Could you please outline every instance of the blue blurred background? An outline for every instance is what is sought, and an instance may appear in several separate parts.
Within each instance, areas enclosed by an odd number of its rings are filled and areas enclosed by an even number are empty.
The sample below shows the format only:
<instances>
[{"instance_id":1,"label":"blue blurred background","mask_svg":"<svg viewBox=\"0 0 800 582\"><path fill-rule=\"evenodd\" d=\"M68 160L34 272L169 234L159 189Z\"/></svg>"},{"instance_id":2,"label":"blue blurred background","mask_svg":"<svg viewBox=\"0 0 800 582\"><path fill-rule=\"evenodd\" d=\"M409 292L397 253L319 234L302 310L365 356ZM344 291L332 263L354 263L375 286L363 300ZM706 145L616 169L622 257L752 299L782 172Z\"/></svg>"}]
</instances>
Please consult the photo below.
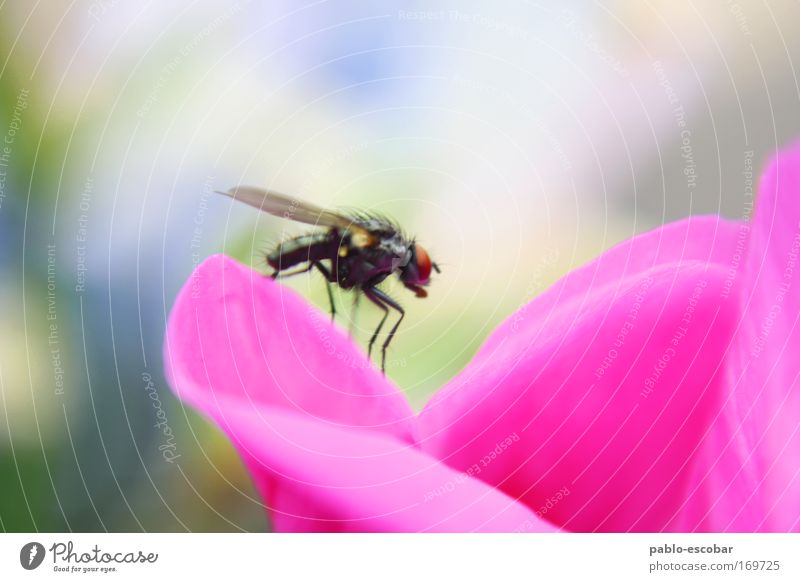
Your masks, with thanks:
<instances>
[{"instance_id":1,"label":"blue blurred background","mask_svg":"<svg viewBox=\"0 0 800 582\"><path fill-rule=\"evenodd\" d=\"M328 206L363 206L393 215L431 251L444 270L422 302L397 289L410 313L393 346L389 373L417 409L467 361L495 325L562 275L625 238L688 214L719 213L735 218L749 214L746 193L768 154L800 133L800 90L794 67L800 60L800 7L794 2L737 3L509 2L500 7L476 2L211 2L127 3L111 0L35 3L13 0L0 3L0 506L0 529L9 531L229 531L270 529L261 504L231 446L210 424L174 399L163 377L161 354L166 317L179 288L202 258L221 251L262 270L269 243L302 229L210 193L240 183L260 184ZM324 309L325 287L317 276L288 282ZM361 343L377 316L365 307L358 320Z\"/></svg>"}]
</instances>

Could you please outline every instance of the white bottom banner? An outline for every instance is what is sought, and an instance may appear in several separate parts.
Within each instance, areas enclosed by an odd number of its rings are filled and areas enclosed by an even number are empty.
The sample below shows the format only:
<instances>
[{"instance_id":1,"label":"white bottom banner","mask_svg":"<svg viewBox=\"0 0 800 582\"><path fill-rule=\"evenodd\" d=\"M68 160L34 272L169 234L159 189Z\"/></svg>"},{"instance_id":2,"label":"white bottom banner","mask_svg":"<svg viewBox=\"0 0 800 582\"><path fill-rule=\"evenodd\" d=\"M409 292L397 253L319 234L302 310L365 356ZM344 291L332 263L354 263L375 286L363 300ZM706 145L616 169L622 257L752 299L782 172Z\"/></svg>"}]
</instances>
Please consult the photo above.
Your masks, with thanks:
<instances>
[{"instance_id":1,"label":"white bottom banner","mask_svg":"<svg viewBox=\"0 0 800 582\"><path fill-rule=\"evenodd\" d=\"M345 581L408 580L557 580L577 578L588 580L738 580L779 581L800 579L800 534L295 534L3 534L0 538L0 580L70 579L75 580L161 580L195 574L205 580L218 576L229 579L258 577L263 580L341 580Z\"/></svg>"}]
</instances>

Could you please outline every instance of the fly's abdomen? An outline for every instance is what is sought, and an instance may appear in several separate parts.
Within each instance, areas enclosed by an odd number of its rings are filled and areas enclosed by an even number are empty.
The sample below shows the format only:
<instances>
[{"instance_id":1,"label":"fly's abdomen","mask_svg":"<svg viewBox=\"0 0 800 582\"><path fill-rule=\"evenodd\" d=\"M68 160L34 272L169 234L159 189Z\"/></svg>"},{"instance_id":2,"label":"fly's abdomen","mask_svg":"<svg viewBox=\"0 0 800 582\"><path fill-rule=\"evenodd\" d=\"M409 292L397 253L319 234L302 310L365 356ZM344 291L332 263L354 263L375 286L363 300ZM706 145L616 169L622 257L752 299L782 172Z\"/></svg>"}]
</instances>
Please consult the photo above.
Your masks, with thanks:
<instances>
[{"instance_id":1,"label":"fly's abdomen","mask_svg":"<svg viewBox=\"0 0 800 582\"><path fill-rule=\"evenodd\" d=\"M336 237L331 237L329 233L314 233L296 237L282 243L267 255L268 264L278 271L287 269L304 262L315 261L334 258L336 250L336 244L331 242Z\"/></svg>"}]
</instances>

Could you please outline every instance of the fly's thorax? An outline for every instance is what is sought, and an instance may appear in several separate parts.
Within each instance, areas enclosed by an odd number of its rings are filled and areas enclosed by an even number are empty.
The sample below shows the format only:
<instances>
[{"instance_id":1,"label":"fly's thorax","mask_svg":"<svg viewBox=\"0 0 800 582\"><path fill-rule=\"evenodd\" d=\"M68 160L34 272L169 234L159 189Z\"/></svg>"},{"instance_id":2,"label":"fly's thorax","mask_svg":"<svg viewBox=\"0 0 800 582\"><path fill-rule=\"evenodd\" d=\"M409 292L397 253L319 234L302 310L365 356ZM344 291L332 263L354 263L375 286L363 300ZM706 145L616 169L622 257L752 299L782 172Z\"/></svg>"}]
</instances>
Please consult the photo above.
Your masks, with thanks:
<instances>
[{"instance_id":1,"label":"fly's thorax","mask_svg":"<svg viewBox=\"0 0 800 582\"><path fill-rule=\"evenodd\" d=\"M339 247L337 254L336 268L339 285L345 288L356 286L371 286L377 284L393 273L398 272L406 265L411 258L411 253L408 245L400 235L393 231L379 238L377 244L370 246L360 246L351 244L351 240L345 237Z\"/></svg>"},{"instance_id":2,"label":"fly's thorax","mask_svg":"<svg viewBox=\"0 0 800 582\"><path fill-rule=\"evenodd\" d=\"M380 252L390 257L390 263L393 271L405 267L411 259L412 254L410 248L410 243L403 237L396 233L394 235L381 240L380 246Z\"/></svg>"}]
</instances>

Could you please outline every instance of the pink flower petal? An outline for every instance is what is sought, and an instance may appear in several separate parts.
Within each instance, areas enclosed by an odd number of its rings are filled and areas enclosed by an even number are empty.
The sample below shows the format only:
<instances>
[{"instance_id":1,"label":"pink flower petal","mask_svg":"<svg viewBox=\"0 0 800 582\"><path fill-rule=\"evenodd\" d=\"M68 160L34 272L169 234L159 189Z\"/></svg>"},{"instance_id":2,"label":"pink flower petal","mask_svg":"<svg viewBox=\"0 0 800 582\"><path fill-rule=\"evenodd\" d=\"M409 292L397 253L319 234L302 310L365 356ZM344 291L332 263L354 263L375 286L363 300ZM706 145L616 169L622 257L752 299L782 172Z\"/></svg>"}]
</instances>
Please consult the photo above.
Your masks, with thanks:
<instances>
[{"instance_id":1,"label":"pink flower petal","mask_svg":"<svg viewBox=\"0 0 800 582\"><path fill-rule=\"evenodd\" d=\"M698 471L687 508L699 516L695 528L713 531L799 531L800 525L800 147L800 142L782 152L770 165L761 181L746 257L741 263L736 279L740 301L741 323L729 358L731 397L720 416L712 438L704 444L702 469Z\"/></svg>"},{"instance_id":2,"label":"pink flower petal","mask_svg":"<svg viewBox=\"0 0 800 582\"><path fill-rule=\"evenodd\" d=\"M731 338L736 302L723 299L729 287L726 268L736 241L738 226L715 218L700 218L684 221L627 242L569 276L515 314L492 335L469 366L430 402L420 417L422 449L463 470L476 464L481 470L478 477L525 502L559 526L578 531L661 530L668 527L682 501L697 444L718 411L725 378L721 360Z\"/></svg>"},{"instance_id":3,"label":"pink flower petal","mask_svg":"<svg viewBox=\"0 0 800 582\"><path fill-rule=\"evenodd\" d=\"M198 267L180 293L170 316L165 347L165 361L170 384L180 397L192 403L205 399L209 394L236 398L253 406L278 406L336 424L364 427L385 432L408 442L414 442L415 417L403 395L371 364L355 344L338 328L331 324L330 317L311 306L293 291L221 255L208 258Z\"/></svg>"},{"instance_id":4,"label":"pink flower petal","mask_svg":"<svg viewBox=\"0 0 800 582\"><path fill-rule=\"evenodd\" d=\"M278 531L397 532L440 531L557 531L551 525L539 519L527 508L478 480L449 468L410 445L376 431L367 432L337 427L271 406L250 407L240 399L227 397L197 402L200 409L214 417L236 446L254 478L271 515L273 527Z\"/></svg>"},{"instance_id":5,"label":"pink flower petal","mask_svg":"<svg viewBox=\"0 0 800 582\"><path fill-rule=\"evenodd\" d=\"M493 341L501 341L505 333L515 333L521 325L553 328L554 333L560 332L547 321L552 310L567 311L567 303L574 309L573 319L579 319L584 311L592 311L597 307L588 299L593 291L609 286L618 287L629 278L641 276L651 269L664 265L672 265L679 268L681 264L698 261L727 269L723 291L728 296L735 282L735 274L731 269L731 264L738 252L737 247L741 235L739 224L713 216L696 216L670 224L630 239L610 249L591 262L569 273L533 301L521 308L498 327L480 349L489 351L493 349Z\"/></svg>"}]
</instances>

